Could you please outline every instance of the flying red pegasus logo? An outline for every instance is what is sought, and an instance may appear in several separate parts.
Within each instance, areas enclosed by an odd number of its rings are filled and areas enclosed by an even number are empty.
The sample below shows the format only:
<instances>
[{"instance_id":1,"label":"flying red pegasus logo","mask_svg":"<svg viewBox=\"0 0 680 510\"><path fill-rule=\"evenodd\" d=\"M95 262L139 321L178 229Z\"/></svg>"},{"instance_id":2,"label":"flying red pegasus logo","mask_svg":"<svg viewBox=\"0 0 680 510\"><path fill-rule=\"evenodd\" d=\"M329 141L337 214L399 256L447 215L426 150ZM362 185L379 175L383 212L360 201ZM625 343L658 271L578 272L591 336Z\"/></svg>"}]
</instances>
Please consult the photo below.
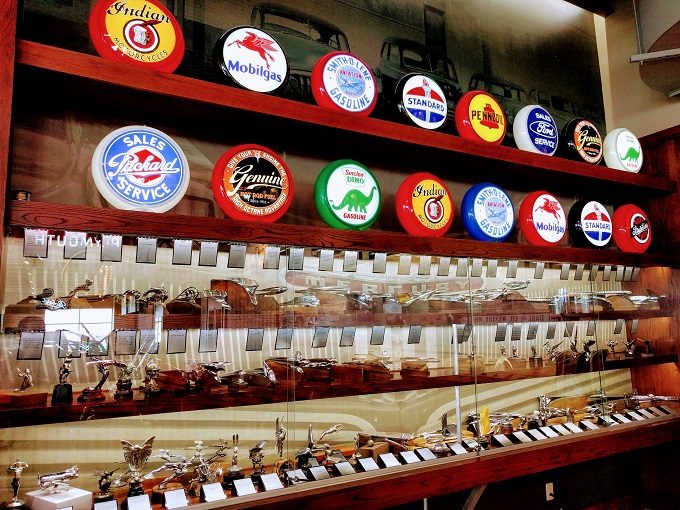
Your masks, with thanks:
<instances>
[{"instance_id":1,"label":"flying red pegasus logo","mask_svg":"<svg viewBox=\"0 0 680 510\"><path fill-rule=\"evenodd\" d=\"M274 46L274 41L259 36L252 32L246 31L247 36L240 40L236 40L229 44L228 46L235 44L240 48L245 48L257 52L264 61L268 69L270 68L269 61L273 62L275 58L268 52L275 52L279 51Z\"/></svg>"},{"instance_id":2,"label":"flying red pegasus logo","mask_svg":"<svg viewBox=\"0 0 680 510\"><path fill-rule=\"evenodd\" d=\"M542 204L535 208L534 212L540 210L546 213L553 215L558 222L560 219L558 212L561 208L559 202L545 198L543 198L543 204Z\"/></svg>"}]
</instances>

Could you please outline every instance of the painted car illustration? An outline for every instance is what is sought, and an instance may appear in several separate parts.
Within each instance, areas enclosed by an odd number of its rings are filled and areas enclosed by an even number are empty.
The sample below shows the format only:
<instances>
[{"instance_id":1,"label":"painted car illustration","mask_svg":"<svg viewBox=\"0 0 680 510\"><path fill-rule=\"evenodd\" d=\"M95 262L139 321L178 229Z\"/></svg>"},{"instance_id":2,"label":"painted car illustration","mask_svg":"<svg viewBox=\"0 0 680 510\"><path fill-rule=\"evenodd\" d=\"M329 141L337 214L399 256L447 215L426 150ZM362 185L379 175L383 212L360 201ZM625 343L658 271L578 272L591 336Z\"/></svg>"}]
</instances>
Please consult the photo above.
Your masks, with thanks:
<instances>
[{"instance_id":1,"label":"painted car illustration","mask_svg":"<svg viewBox=\"0 0 680 510\"><path fill-rule=\"evenodd\" d=\"M553 117L560 133L561 133L565 125L571 120L582 115L580 106L576 102L566 98L550 94L545 91L538 89L531 89L528 95L528 101L532 104L537 104L545 108Z\"/></svg>"},{"instance_id":2,"label":"painted car illustration","mask_svg":"<svg viewBox=\"0 0 680 510\"><path fill-rule=\"evenodd\" d=\"M384 40L381 50L381 59L379 67L374 70L378 84L378 90L384 103L388 105L393 105L399 102L397 87L400 80L408 74L416 73L424 75L432 79L441 87L445 94L448 108L448 117L452 118L455 105L462 94L453 61L444 54L429 49L424 45L418 42L398 37L389 37Z\"/></svg>"},{"instance_id":3,"label":"painted car illustration","mask_svg":"<svg viewBox=\"0 0 680 510\"><path fill-rule=\"evenodd\" d=\"M319 58L332 51L350 51L347 37L341 29L322 19L308 14L302 11L274 3L264 3L254 6L251 17L251 24L271 34L283 49L288 60L290 69L288 82L283 89L283 94L301 99L311 99L310 79L312 68Z\"/></svg>"},{"instance_id":4,"label":"painted car illustration","mask_svg":"<svg viewBox=\"0 0 680 510\"><path fill-rule=\"evenodd\" d=\"M497 98L504 111L506 116L508 129L506 134L506 138L512 138L512 131L511 127L517 112L523 107L527 105L524 88L519 85L500 78L490 76L480 73L476 73L471 76L469 83L468 90L483 90Z\"/></svg>"}]
</instances>

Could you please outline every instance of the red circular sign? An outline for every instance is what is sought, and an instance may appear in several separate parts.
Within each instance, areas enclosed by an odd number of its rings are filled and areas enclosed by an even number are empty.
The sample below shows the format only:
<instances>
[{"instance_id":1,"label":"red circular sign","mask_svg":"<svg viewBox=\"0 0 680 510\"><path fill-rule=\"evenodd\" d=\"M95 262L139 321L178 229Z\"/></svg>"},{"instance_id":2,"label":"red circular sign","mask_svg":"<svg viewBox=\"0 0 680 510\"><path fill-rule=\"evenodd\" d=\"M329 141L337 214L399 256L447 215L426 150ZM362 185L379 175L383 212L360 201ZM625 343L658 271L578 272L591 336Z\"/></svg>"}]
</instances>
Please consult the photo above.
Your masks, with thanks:
<instances>
[{"instance_id":1,"label":"red circular sign","mask_svg":"<svg viewBox=\"0 0 680 510\"><path fill-rule=\"evenodd\" d=\"M541 246L555 246L561 241L565 234L567 227L567 219L563 208L557 198L545 191L535 191L526 196L519 209L519 226L526 240L531 244Z\"/></svg>"},{"instance_id":2,"label":"red circular sign","mask_svg":"<svg viewBox=\"0 0 680 510\"><path fill-rule=\"evenodd\" d=\"M234 147L223 155L216 163L212 176L212 187L215 198L222 211L230 218L249 221L272 222L283 216L289 207L293 196L293 186L290 170L279 155L267 148L257 145L248 144Z\"/></svg>"},{"instance_id":3,"label":"red circular sign","mask_svg":"<svg viewBox=\"0 0 680 510\"><path fill-rule=\"evenodd\" d=\"M412 235L436 237L443 236L451 226L454 215L454 209L452 197L444 182L432 174L422 172L411 175L404 180L396 192L395 201L397 217L406 231Z\"/></svg>"},{"instance_id":4,"label":"red circular sign","mask_svg":"<svg viewBox=\"0 0 680 510\"><path fill-rule=\"evenodd\" d=\"M625 252L641 253L646 251L649 247L652 237L652 229L647 214L634 204L627 204L621 206L615 210L612 218L613 230L613 238L615 243L619 249Z\"/></svg>"},{"instance_id":5,"label":"red circular sign","mask_svg":"<svg viewBox=\"0 0 680 510\"><path fill-rule=\"evenodd\" d=\"M377 87L375 78L368 65L351 53L336 51L327 54L320 58L312 69L311 86L314 99L318 105L325 108L367 116L373 111L377 102Z\"/></svg>"},{"instance_id":6,"label":"red circular sign","mask_svg":"<svg viewBox=\"0 0 680 510\"><path fill-rule=\"evenodd\" d=\"M479 90L473 90L463 95L457 103L455 111L455 121L458 134L464 138L498 144L502 142L506 132L506 119L503 109L495 98L486 92Z\"/></svg>"},{"instance_id":7,"label":"red circular sign","mask_svg":"<svg viewBox=\"0 0 680 510\"><path fill-rule=\"evenodd\" d=\"M90 11L89 28L90 37L97 52L102 57L160 71L171 72L175 71L181 62L184 55L185 45L183 34L180 25L170 11L159 0L128 0L124 2L113 0L99 0Z\"/></svg>"}]
</instances>

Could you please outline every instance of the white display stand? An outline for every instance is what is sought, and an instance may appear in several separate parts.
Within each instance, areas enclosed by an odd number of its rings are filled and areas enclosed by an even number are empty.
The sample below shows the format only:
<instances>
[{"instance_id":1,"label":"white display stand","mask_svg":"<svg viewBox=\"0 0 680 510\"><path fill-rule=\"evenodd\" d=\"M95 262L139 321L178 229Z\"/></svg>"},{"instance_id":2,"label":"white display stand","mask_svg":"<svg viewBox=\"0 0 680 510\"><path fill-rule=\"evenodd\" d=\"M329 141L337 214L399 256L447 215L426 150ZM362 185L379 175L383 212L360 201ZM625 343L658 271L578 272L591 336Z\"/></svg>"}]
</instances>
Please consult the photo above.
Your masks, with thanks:
<instances>
[{"instance_id":1,"label":"white display stand","mask_svg":"<svg viewBox=\"0 0 680 510\"><path fill-rule=\"evenodd\" d=\"M54 510L71 507L74 510L91 510L93 503L93 496L92 492L83 490L78 488L71 488L67 491L53 494L48 494L42 489L29 492L26 495L26 504L33 510Z\"/></svg>"}]
</instances>

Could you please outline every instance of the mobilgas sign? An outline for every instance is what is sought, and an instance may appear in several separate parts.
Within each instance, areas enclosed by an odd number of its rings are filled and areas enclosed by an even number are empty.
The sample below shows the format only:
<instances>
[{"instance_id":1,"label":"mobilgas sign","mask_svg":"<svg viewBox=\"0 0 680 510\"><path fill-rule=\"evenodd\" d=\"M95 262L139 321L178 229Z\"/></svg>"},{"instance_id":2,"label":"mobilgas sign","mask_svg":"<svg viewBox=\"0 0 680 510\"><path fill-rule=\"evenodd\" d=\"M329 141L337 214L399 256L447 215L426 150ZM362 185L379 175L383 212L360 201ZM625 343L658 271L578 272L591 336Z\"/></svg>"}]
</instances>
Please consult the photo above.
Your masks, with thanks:
<instances>
[{"instance_id":1,"label":"mobilgas sign","mask_svg":"<svg viewBox=\"0 0 680 510\"><path fill-rule=\"evenodd\" d=\"M237 27L225 33L217 42L215 48L215 61L222 72L237 84L247 89L259 92L272 92L282 87L285 83L288 72L288 63L282 48L273 37L261 30L254 27Z\"/></svg>"},{"instance_id":2,"label":"mobilgas sign","mask_svg":"<svg viewBox=\"0 0 680 510\"><path fill-rule=\"evenodd\" d=\"M188 162L178 144L163 132L144 126L130 126L115 130L104 138L96 148L92 160L92 175L97 188L107 201L115 207L123 209L164 212L175 206L185 194L190 179Z\"/></svg>"}]
</instances>

